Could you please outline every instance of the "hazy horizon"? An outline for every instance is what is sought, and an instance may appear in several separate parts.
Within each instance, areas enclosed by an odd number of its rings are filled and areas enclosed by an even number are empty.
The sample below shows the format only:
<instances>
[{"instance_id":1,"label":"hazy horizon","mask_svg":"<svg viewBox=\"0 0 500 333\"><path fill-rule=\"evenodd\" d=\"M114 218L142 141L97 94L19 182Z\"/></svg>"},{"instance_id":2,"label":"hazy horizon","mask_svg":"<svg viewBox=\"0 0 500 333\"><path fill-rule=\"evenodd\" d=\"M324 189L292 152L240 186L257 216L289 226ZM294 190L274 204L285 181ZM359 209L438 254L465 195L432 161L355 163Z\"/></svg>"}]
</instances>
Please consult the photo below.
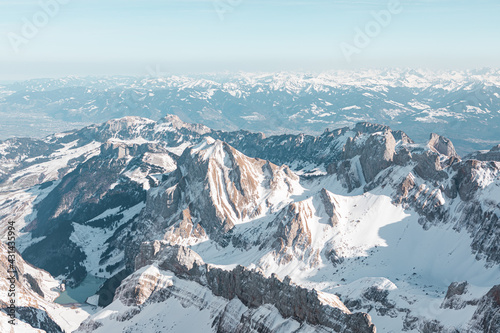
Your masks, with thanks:
<instances>
[{"instance_id":1,"label":"hazy horizon","mask_svg":"<svg viewBox=\"0 0 500 333\"><path fill-rule=\"evenodd\" d=\"M360 73L370 71L398 71L402 72L411 70L438 73L445 73L452 72L467 73L477 71L500 71L500 67L490 67L486 66L474 68L439 68L411 67L371 67L352 69L336 69L314 70L296 70L292 69L286 70L257 70L253 71L237 70L203 71L169 71L165 70L160 66L147 66L141 70L134 73L123 74L119 73L111 73L107 74L103 73L69 74L30 76L8 79L0 78L0 84L10 84L23 81L51 79L79 78L84 79L100 78L104 79L121 78L168 78L173 76L186 77L199 77L222 76L226 75L233 76L249 74L262 75L276 75L282 73L290 74L311 75L332 74L345 72L346 73Z\"/></svg>"},{"instance_id":2,"label":"hazy horizon","mask_svg":"<svg viewBox=\"0 0 500 333\"><path fill-rule=\"evenodd\" d=\"M148 76L148 68L159 66L166 73L183 74L229 71L322 71L349 69L390 67L443 69L500 68L500 44L495 43L500 32L497 15L500 4L492 0L474 1L379 1L375 0L355 1L314 1L200 0L180 1L90 0L83 2L63 0L0 1L1 35L0 80L20 80L43 77L124 75L129 76Z\"/></svg>"}]
</instances>

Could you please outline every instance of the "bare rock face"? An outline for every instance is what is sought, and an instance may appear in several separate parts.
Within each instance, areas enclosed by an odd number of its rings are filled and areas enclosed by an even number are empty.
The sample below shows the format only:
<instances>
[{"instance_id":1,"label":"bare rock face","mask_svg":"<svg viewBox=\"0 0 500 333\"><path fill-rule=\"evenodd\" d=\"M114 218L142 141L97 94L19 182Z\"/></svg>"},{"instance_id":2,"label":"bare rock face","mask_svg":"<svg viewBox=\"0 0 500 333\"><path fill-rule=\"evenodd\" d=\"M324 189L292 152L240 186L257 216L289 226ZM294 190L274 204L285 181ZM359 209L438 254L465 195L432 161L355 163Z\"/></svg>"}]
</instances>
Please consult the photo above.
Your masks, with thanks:
<instances>
[{"instance_id":1,"label":"bare rock face","mask_svg":"<svg viewBox=\"0 0 500 333\"><path fill-rule=\"evenodd\" d=\"M309 290L283 282L275 276L267 278L257 272L248 270L240 265L232 271L227 271L219 269L210 269L207 273L207 281L214 294L229 299L236 297L244 304L252 308L261 306L265 304L272 304L277 308L282 316L286 318L290 317L302 322L306 322L312 325L319 325L330 328L335 332L376 332L375 326L371 322L369 314L359 313L351 314L338 298L325 304L322 300L322 294L314 290Z\"/></svg>"},{"instance_id":2,"label":"bare rock face","mask_svg":"<svg viewBox=\"0 0 500 333\"><path fill-rule=\"evenodd\" d=\"M325 209L325 211L329 217L329 221L331 226L334 227L339 223L340 217L337 208L339 205L335 198L331 196L330 192L323 188L320 192L320 195L321 201Z\"/></svg>"},{"instance_id":3,"label":"bare rock face","mask_svg":"<svg viewBox=\"0 0 500 333\"><path fill-rule=\"evenodd\" d=\"M317 137L310 135L299 134L297 135L281 135L266 137L261 133L252 133L247 131L229 132L215 132L210 134L213 138L222 140L226 142L236 149L248 156L267 160L275 164L280 165L284 164L291 165L294 163L297 165L316 164L323 164L327 165L335 161L340 161L342 154L342 147L344 143L344 135L351 130L347 127L333 130L327 130L321 135Z\"/></svg>"},{"instance_id":4,"label":"bare rock face","mask_svg":"<svg viewBox=\"0 0 500 333\"><path fill-rule=\"evenodd\" d=\"M468 285L469 284L465 281L461 283L456 282L452 283L448 288L447 294L446 295L445 300L442 305L443 308L455 308L453 300L456 296L460 296L464 294Z\"/></svg>"},{"instance_id":5,"label":"bare rock face","mask_svg":"<svg viewBox=\"0 0 500 333\"><path fill-rule=\"evenodd\" d=\"M354 126L353 131L361 133L371 134L379 132L383 132L390 131L390 127L385 125L366 122L359 122Z\"/></svg>"},{"instance_id":6,"label":"bare rock face","mask_svg":"<svg viewBox=\"0 0 500 333\"><path fill-rule=\"evenodd\" d=\"M16 310L20 321L27 323L34 328L38 328L48 333L60 333L65 332L53 319L43 308L29 307L17 307Z\"/></svg>"},{"instance_id":7,"label":"bare rock face","mask_svg":"<svg viewBox=\"0 0 500 333\"><path fill-rule=\"evenodd\" d=\"M183 122L175 115L168 115L157 122L145 118L130 116L111 120L99 125L91 125L69 135L67 140L72 140L76 138L84 142L88 142L94 140L101 142L105 142L110 139L131 140L138 138L143 138L151 141L158 140L169 143L175 143L184 138L188 140L200 138L204 134L211 132L209 128L205 126L196 124L191 124Z\"/></svg>"},{"instance_id":8,"label":"bare rock face","mask_svg":"<svg viewBox=\"0 0 500 333\"><path fill-rule=\"evenodd\" d=\"M154 297L155 292L157 292L159 288L165 288L172 285L167 281L163 280L161 275L154 272L145 271L147 272L143 272L134 274L126 278L116 290L114 300L119 299L125 306L139 306L145 304L150 298Z\"/></svg>"},{"instance_id":9,"label":"bare rock face","mask_svg":"<svg viewBox=\"0 0 500 333\"><path fill-rule=\"evenodd\" d=\"M500 166L498 162L483 162L475 160L468 160L455 163L445 171L439 171L445 175L446 188L440 182L424 183L417 184L415 175L410 174L395 186L394 202L415 209L422 217L419 221L427 231L432 225L451 223L456 231L467 230L471 237L471 247L477 254L477 259L485 259L490 262L498 262L500 258L500 252L498 246L499 229L500 219L496 212L498 203L495 198L487 199L480 199L483 188L500 175ZM451 210L447 202L452 200L460 200L461 204L456 210Z\"/></svg>"},{"instance_id":10,"label":"bare rock face","mask_svg":"<svg viewBox=\"0 0 500 333\"><path fill-rule=\"evenodd\" d=\"M476 193L482 186L481 174L490 174L494 175L500 173L500 162L482 162L475 160L468 160L456 166L457 172L453 179L458 193L463 201L469 201L474 198Z\"/></svg>"},{"instance_id":11,"label":"bare rock face","mask_svg":"<svg viewBox=\"0 0 500 333\"><path fill-rule=\"evenodd\" d=\"M176 117L169 116L158 122L131 117L94 126L67 135L63 140L51 139L46 142L12 142L29 156L49 160L49 153L67 143L80 147L83 143L97 141L103 145L96 144L88 160L81 156L73 161L54 183L42 185L51 189L38 197L33 215L37 219L25 230L42 239L25 250L27 258L57 275L68 275L67 267L77 267L81 279L85 274L85 253L71 240L77 225L97 225L93 218L111 209L115 211L108 219L123 222L110 239L101 259L116 257L123 249L127 263L122 287L117 290L116 298L133 307L131 311L119 316L120 320L132 319L143 306L179 296L183 304L202 303L204 298L193 292L187 296L178 295L198 288L224 302L213 322L218 332L270 332L276 314L302 325L315 325L318 331L366 332L372 330L369 318L366 314L351 314L337 298L293 285L289 281L241 267L226 271L204 263L201 257L186 247L206 241L214 242L214 248L232 246L247 250L270 250L269 256L283 264L296 260L311 267L326 257L335 265L340 261L331 243L322 244L318 234L327 235L328 230L343 221L335 196L318 186L343 186L349 191L382 193L415 215L425 231L440 224L458 232L467 231L472 250L478 260L486 260L487 266L500 263L500 224L496 194L500 171L498 159L500 147L470 155L470 159L460 160L449 140L433 133L427 146L414 144L405 134L382 125L360 123L354 127L325 132L322 136L284 135L267 138L258 133L213 131L203 126L186 124ZM414 317L413 308L397 309L385 289L370 288L363 291L359 299L347 304L348 309L370 312L372 305L379 316L403 317L403 329L427 332L446 332L446 327L437 320ZM453 283L441 307L450 310L478 305L479 299L471 299L467 284ZM482 331L488 322L496 323L495 290L489 298L485 296L477 313L474 333ZM19 279L37 298L44 299L50 294L33 272L23 271ZM38 325L52 325L44 313L27 306L26 317ZM149 164L144 154L157 154L157 159L169 162L169 168ZM297 175L286 166L279 166L273 163L289 163L301 173L302 188ZM128 180L132 169L145 183ZM310 222L317 217L321 219L323 233ZM120 207L132 208L125 221ZM97 321L85 327L90 331L102 325ZM5 151L0 159L15 158L10 151ZM42 181L34 174L34 180L25 184L37 184ZM0 179L10 170L1 169ZM295 201L298 196L307 195L311 197ZM125 279L135 269L140 271ZM189 282L188 287L175 284Z\"/></svg>"},{"instance_id":12,"label":"bare rock face","mask_svg":"<svg viewBox=\"0 0 500 333\"><path fill-rule=\"evenodd\" d=\"M337 173L337 169L344 172L351 167L343 163L358 155L363 155L363 165L368 167L366 176L370 179L387 165L387 160L393 160L399 164L408 162L408 156L397 152L391 159L391 152L397 144L405 145L414 143L403 131L392 131L388 126L368 123L358 123L351 129L347 127L335 130L327 130L321 135L317 137L306 135L285 135L265 137L260 133L215 132L209 135L227 142L246 155L265 159L277 164L284 164L300 166L308 164L323 165L329 174ZM365 138L372 136L371 147L363 151L361 147L365 145ZM352 186L359 187L362 182L357 183L351 175ZM376 138L380 138L380 142L375 142ZM392 139L388 135L384 133L391 133ZM369 162L377 162L372 166ZM387 140L383 138L387 135Z\"/></svg>"},{"instance_id":13,"label":"bare rock face","mask_svg":"<svg viewBox=\"0 0 500 333\"><path fill-rule=\"evenodd\" d=\"M472 299L464 299L463 296L467 293L469 284L468 286L467 280L463 282L453 282L449 287L446 295L441 307L447 309L453 309L458 310L463 308L469 305L476 305L478 302L478 300Z\"/></svg>"},{"instance_id":14,"label":"bare rock face","mask_svg":"<svg viewBox=\"0 0 500 333\"><path fill-rule=\"evenodd\" d=\"M500 162L500 144L498 145L493 147L490 151L486 151L476 152L471 154L466 157L466 159L473 159L481 161L495 161Z\"/></svg>"},{"instance_id":15,"label":"bare rock face","mask_svg":"<svg viewBox=\"0 0 500 333\"><path fill-rule=\"evenodd\" d=\"M402 131L398 130L394 131L388 126L384 125L365 122L361 122L354 125L353 131L361 133L373 134L379 132L391 132L396 141L400 141L404 144L410 143L414 143L412 139L408 135Z\"/></svg>"},{"instance_id":16,"label":"bare rock face","mask_svg":"<svg viewBox=\"0 0 500 333\"><path fill-rule=\"evenodd\" d=\"M202 274L194 270L204 265L202 258L195 252L183 246L170 246L164 242L157 241L153 242L148 242L141 244L141 250L139 254L136 258L136 270L156 262L159 268L171 271L181 276L196 276Z\"/></svg>"},{"instance_id":17,"label":"bare rock face","mask_svg":"<svg viewBox=\"0 0 500 333\"><path fill-rule=\"evenodd\" d=\"M283 318L292 318L297 321L319 326L335 332L363 333L367 332L374 333L375 329L368 314L360 313L352 314L336 296L324 294L314 290L310 290L291 284L289 280L282 281L277 276L265 277L260 271L252 270L239 266L229 271L205 264L195 252L181 246L169 246L165 242L144 243L141 247L141 251L136 261L137 269L154 263L161 269L173 272L177 276L197 283L210 289L213 294L228 300L238 299L244 305L249 308L258 308L268 305L274 306L279 312ZM116 299L120 299L127 305L135 305L145 304L149 298L157 302L162 301L162 296L171 293L164 293L161 289L168 288L172 285L162 280L161 276L146 276L142 273L127 278L117 291ZM257 332L265 332L264 328Z\"/></svg>"},{"instance_id":18,"label":"bare rock face","mask_svg":"<svg viewBox=\"0 0 500 333\"><path fill-rule=\"evenodd\" d=\"M273 239L274 239L273 247L281 258L281 262L285 263L289 262L293 259L293 255L287 250L300 249L305 249L309 247L311 243L311 233L307 225L307 219L312 217L312 212L307 202L291 203L277 218L275 223L277 223L278 227Z\"/></svg>"},{"instance_id":19,"label":"bare rock face","mask_svg":"<svg viewBox=\"0 0 500 333\"><path fill-rule=\"evenodd\" d=\"M184 122L176 115L167 115L158 121L158 124L163 124L173 128L180 131L184 130L202 135L213 132L212 130L206 126L199 124L192 124Z\"/></svg>"},{"instance_id":20,"label":"bare rock face","mask_svg":"<svg viewBox=\"0 0 500 333\"><path fill-rule=\"evenodd\" d=\"M448 157L455 157L459 158L459 156L456 152L452 142L448 139L444 137L434 133L432 133L429 140L428 145L430 149L440 154L444 155Z\"/></svg>"},{"instance_id":21,"label":"bare rock face","mask_svg":"<svg viewBox=\"0 0 500 333\"><path fill-rule=\"evenodd\" d=\"M478 195L484 187L488 185L488 182L499 177L500 173L500 163L492 161L490 162L483 162L475 160L467 160L458 164L453 167L456 171L451 183L455 185L447 192L457 193L464 204L459 215L455 218L456 222L455 227L458 230L465 228L471 234L472 240L471 246L473 250L478 251L477 258L485 258L489 261L494 262L500 262L500 250L498 246L499 229L500 221L497 211L497 204L496 198L479 199Z\"/></svg>"},{"instance_id":22,"label":"bare rock face","mask_svg":"<svg viewBox=\"0 0 500 333\"><path fill-rule=\"evenodd\" d=\"M341 217L338 211L339 204L334 196L324 188L310 199L292 203L285 207L268 226L269 230L275 230L271 235L261 235L266 240L261 244L261 248L268 247L273 249L277 260L282 264L288 263L295 258L305 262L312 267L316 267L320 262L320 250L312 246L312 234L308 222L321 215L327 225L334 228L339 222ZM341 262L343 258L339 258L334 250L329 250L326 255L334 265Z\"/></svg>"},{"instance_id":23,"label":"bare rock face","mask_svg":"<svg viewBox=\"0 0 500 333\"><path fill-rule=\"evenodd\" d=\"M337 179L343 183L343 184L348 190L350 192L357 188L361 187L364 181L362 171L358 167L356 163L351 162L351 160L346 160L339 163L338 167L334 164L330 165L329 169L331 173L337 173Z\"/></svg>"},{"instance_id":24,"label":"bare rock face","mask_svg":"<svg viewBox=\"0 0 500 333\"><path fill-rule=\"evenodd\" d=\"M500 285L496 285L484 296L479 301L477 309L474 314L470 323L469 327L470 328L466 331L471 333L476 332L482 332L489 333L500 332Z\"/></svg>"},{"instance_id":25,"label":"bare rock face","mask_svg":"<svg viewBox=\"0 0 500 333\"><path fill-rule=\"evenodd\" d=\"M419 221L423 226L425 230L429 229L434 224L442 223L447 220L449 213L444 205L445 201L441 189L435 189L424 184L417 186L414 182L414 176L410 173L397 189L398 193L396 196L395 201L414 208L421 216L425 216L425 218L420 219Z\"/></svg>"},{"instance_id":26,"label":"bare rock face","mask_svg":"<svg viewBox=\"0 0 500 333\"><path fill-rule=\"evenodd\" d=\"M149 151L157 151L161 149L159 145L154 143L146 144L132 144L121 142L107 141L100 147L101 155L113 158L120 159L136 156L143 154Z\"/></svg>"},{"instance_id":27,"label":"bare rock face","mask_svg":"<svg viewBox=\"0 0 500 333\"><path fill-rule=\"evenodd\" d=\"M393 161L395 153L396 141L390 130L387 130L380 134L375 134L368 136L366 140L363 144L359 144L356 139L348 139L344 149L345 158L349 159L359 155L364 177L367 183L371 182L379 172L385 169L391 165Z\"/></svg>"},{"instance_id":28,"label":"bare rock face","mask_svg":"<svg viewBox=\"0 0 500 333\"><path fill-rule=\"evenodd\" d=\"M397 308L396 303L389 298L389 291L378 286L372 286L365 289L360 293L360 297L356 299L351 299L347 294L345 299L345 303L351 310L362 311L364 310L369 311L376 311L377 314L383 316L396 317L398 313L407 312L407 309Z\"/></svg>"},{"instance_id":29,"label":"bare rock face","mask_svg":"<svg viewBox=\"0 0 500 333\"><path fill-rule=\"evenodd\" d=\"M402 203L404 199L408 198L409 195L416 185L415 183L414 176L410 174L406 176L406 177L396 189L398 198L396 199L397 203Z\"/></svg>"},{"instance_id":30,"label":"bare rock face","mask_svg":"<svg viewBox=\"0 0 500 333\"><path fill-rule=\"evenodd\" d=\"M423 152L412 153L412 160L417 164L414 168L415 173L420 177L425 180L432 181L443 181L447 176L446 172L443 169L440 162L441 157L438 153L430 151L423 151Z\"/></svg>"},{"instance_id":31,"label":"bare rock face","mask_svg":"<svg viewBox=\"0 0 500 333\"><path fill-rule=\"evenodd\" d=\"M285 166L279 167L267 161L247 157L224 142L207 139L204 143L185 151L178 161L179 168L168 178L164 182L152 196L148 197L143 219L151 221L167 221L157 224L159 230L166 229L166 238L175 241L176 235L188 233L194 237L203 238L206 234L223 245L227 245L226 234L240 221L256 217L273 208L274 204L279 202L294 192L298 185L299 178Z\"/></svg>"},{"instance_id":32,"label":"bare rock face","mask_svg":"<svg viewBox=\"0 0 500 333\"><path fill-rule=\"evenodd\" d=\"M163 238L167 240L172 244L182 243L191 238L197 240L207 237L206 233L201 224L196 224L193 222L191 214L189 208L185 208L180 215L178 220L167 232Z\"/></svg>"}]
</instances>

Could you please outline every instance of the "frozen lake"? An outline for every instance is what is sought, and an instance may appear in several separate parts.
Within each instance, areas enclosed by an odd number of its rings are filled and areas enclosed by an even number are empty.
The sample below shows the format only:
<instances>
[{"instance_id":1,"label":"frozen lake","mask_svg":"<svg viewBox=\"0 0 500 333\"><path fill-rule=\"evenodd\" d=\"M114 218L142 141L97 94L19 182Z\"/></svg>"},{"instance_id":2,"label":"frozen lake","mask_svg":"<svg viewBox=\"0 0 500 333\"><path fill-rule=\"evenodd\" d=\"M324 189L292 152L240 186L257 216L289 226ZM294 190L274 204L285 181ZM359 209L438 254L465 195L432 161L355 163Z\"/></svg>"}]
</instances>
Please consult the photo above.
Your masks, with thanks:
<instances>
[{"instance_id":1,"label":"frozen lake","mask_svg":"<svg viewBox=\"0 0 500 333\"><path fill-rule=\"evenodd\" d=\"M55 303L62 304L85 303L86 299L96 293L100 286L104 283L106 279L88 275L84 280L78 287L74 288L68 288L63 292L60 295L55 301Z\"/></svg>"}]
</instances>

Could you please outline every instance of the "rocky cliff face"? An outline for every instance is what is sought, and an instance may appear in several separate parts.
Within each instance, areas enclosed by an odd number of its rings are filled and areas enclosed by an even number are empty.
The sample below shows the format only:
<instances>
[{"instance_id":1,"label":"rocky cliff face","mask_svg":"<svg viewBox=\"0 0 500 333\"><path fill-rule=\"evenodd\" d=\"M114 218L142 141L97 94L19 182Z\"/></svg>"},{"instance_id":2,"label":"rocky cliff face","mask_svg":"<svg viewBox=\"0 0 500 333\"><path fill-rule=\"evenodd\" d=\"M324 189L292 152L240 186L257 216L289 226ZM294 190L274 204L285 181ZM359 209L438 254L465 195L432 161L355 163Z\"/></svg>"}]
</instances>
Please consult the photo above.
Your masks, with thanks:
<instances>
[{"instance_id":1,"label":"rocky cliff face","mask_svg":"<svg viewBox=\"0 0 500 333\"><path fill-rule=\"evenodd\" d=\"M427 184L420 181L415 182L415 177L413 173L408 175L397 187L399 195L396 200L416 209L424 218L420 221L426 229L438 224L452 224L456 230L466 229L472 237L472 249L478 252L477 256L492 262L498 262L499 258L498 248L495 244L498 237L498 215L496 214L498 202L487 193L495 193L496 185L490 186L498 180L499 172L498 162L482 162L475 160L455 161L451 166L441 170L445 178L441 185L435 184ZM453 203L459 205L454 207Z\"/></svg>"},{"instance_id":2,"label":"rocky cliff face","mask_svg":"<svg viewBox=\"0 0 500 333\"><path fill-rule=\"evenodd\" d=\"M229 271L205 264L199 255L189 249L177 246L173 247L164 243L142 243L140 252L136 260L136 270L144 273L137 273L126 279L118 289L115 299L127 306L143 306L149 303L161 303L172 297L182 297L185 291L178 288L175 282L170 283L163 272L169 271L186 280L193 281L207 289L214 295L224 299L228 302L238 299L247 310L240 318L236 317L230 323L227 319L226 308L220 309L212 324L216 332L227 332L236 330L261 332L276 331L264 323L252 330L248 330L254 315L248 315L250 311L258 314L259 308L271 306L276 309L284 320L308 324L315 328L310 331L353 332L376 332L369 315L360 313L352 314L336 296L302 288L296 285L291 284L289 279L283 281L276 276L264 277L261 272L247 269L241 266ZM91 319L82 324L81 330L85 331L90 328L99 327L99 319ZM204 302L203 297L197 301ZM150 267L145 270L141 267Z\"/></svg>"},{"instance_id":3,"label":"rocky cliff face","mask_svg":"<svg viewBox=\"0 0 500 333\"><path fill-rule=\"evenodd\" d=\"M442 155L444 155L448 157L459 157L459 156L455 150L455 149L452 142L448 139L444 137L434 133L432 133L429 140L428 145L432 151L436 152Z\"/></svg>"},{"instance_id":4,"label":"rocky cliff face","mask_svg":"<svg viewBox=\"0 0 500 333\"><path fill-rule=\"evenodd\" d=\"M269 224L268 231L275 230L271 237L262 237L265 241L263 246L267 245L275 251L275 255L280 264L284 264L289 263L295 259L299 259L312 267L318 267L321 263L321 252L329 258L334 264L342 259L338 257L333 249L325 250L322 246L317 244L321 237L325 237L329 231L335 230L342 219L338 209L340 205L333 194L323 188L317 195L307 200L292 203L282 210L273 221ZM324 224L323 229L319 232L313 228L317 227L310 221L315 219L321 219Z\"/></svg>"},{"instance_id":5,"label":"rocky cliff face","mask_svg":"<svg viewBox=\"0 0 500 333\"><path fill-rule=\"evenodd\" d=\"M263 215L270 211L275 211L292 195L301 191L298 177L285 166L279 167L264 160L248 158L224 142L208 139L199 145L185 151L178 161L179 168L165 179L163 184L148 197L142 219L148 220L158 228L164 228L171 240L182 234L188 235L201 239L206 235L224 244L226 236L237 224Z\"/></svg>"},{"instance_id":6,"label":"rocky cliff face","mask_svg":"<svg viewBox=\"0 0 500 333\"><path fill-rule=\"evenodd\" d=\"M496 285L484 296L479 300L477 308L473 316L469 327L467 331L470 332L496 332L500 330L500 286Z\"/></svg>"},{"instance_id":7,"label":"rocky cliff face","mask_svg":"<svg viewBox=\"0 0 500 333\"><path fill-rule=\"evenodd\" d=\"M475 152L467 156L468 159L473 159L481 161L500 161L500 145L496 145L488 151Z\"/></svg>"}]
</instances>

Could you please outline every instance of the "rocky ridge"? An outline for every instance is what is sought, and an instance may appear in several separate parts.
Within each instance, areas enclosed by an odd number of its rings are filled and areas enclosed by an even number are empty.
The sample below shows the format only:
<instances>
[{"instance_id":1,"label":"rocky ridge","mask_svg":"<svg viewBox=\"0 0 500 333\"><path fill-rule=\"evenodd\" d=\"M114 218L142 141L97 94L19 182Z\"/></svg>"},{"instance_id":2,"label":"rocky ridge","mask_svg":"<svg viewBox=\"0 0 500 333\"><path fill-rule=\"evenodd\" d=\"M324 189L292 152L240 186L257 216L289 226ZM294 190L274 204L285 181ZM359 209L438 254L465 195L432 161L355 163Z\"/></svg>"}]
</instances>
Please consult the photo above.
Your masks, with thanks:
<instances>
[{"instance_id":1,"label":"rocky ridge","mask_svg":"<svg viewBox=\"0 0 500 333\"><path fill-rule=\"evenodd\" d=\"M301 323L307 323L313 327L315 331L347 332L376 332L369 315L360 313L352 314L341 302L336 296L323 294L314 290L308 290L292 284L289 279L284 281L280 280L277 276L266 277L260 272L239 266L229 271L205 264L200 256L190 249L179 246L172 246L157 241L153 243L143 243L139 254L136 259L136 271L140 271L145 266L153 265L163 271L173 272L177 277L195 282L207 288L215 295L230 301L237 298L247 309L257 309L265 305L275 307L284 318L290 318ZM175 290L175 285L163 284L151 276L144 280L144 275L136 273L124 281L117 291L115 299L120 301L127 306L136 306L143 305L149 302L160 303L178 292L167 290L171 288ZM215 316L213 325L217 326L216 332L224 332L230 329L224 325L224 313ZM90 327L99 327L99 322L91 319L81 325L83 330ZM257 331L261 332L271 328L262 326ZM242 331L248 331L243 327L238 328Z\"/></svg>"}]
</instances>

